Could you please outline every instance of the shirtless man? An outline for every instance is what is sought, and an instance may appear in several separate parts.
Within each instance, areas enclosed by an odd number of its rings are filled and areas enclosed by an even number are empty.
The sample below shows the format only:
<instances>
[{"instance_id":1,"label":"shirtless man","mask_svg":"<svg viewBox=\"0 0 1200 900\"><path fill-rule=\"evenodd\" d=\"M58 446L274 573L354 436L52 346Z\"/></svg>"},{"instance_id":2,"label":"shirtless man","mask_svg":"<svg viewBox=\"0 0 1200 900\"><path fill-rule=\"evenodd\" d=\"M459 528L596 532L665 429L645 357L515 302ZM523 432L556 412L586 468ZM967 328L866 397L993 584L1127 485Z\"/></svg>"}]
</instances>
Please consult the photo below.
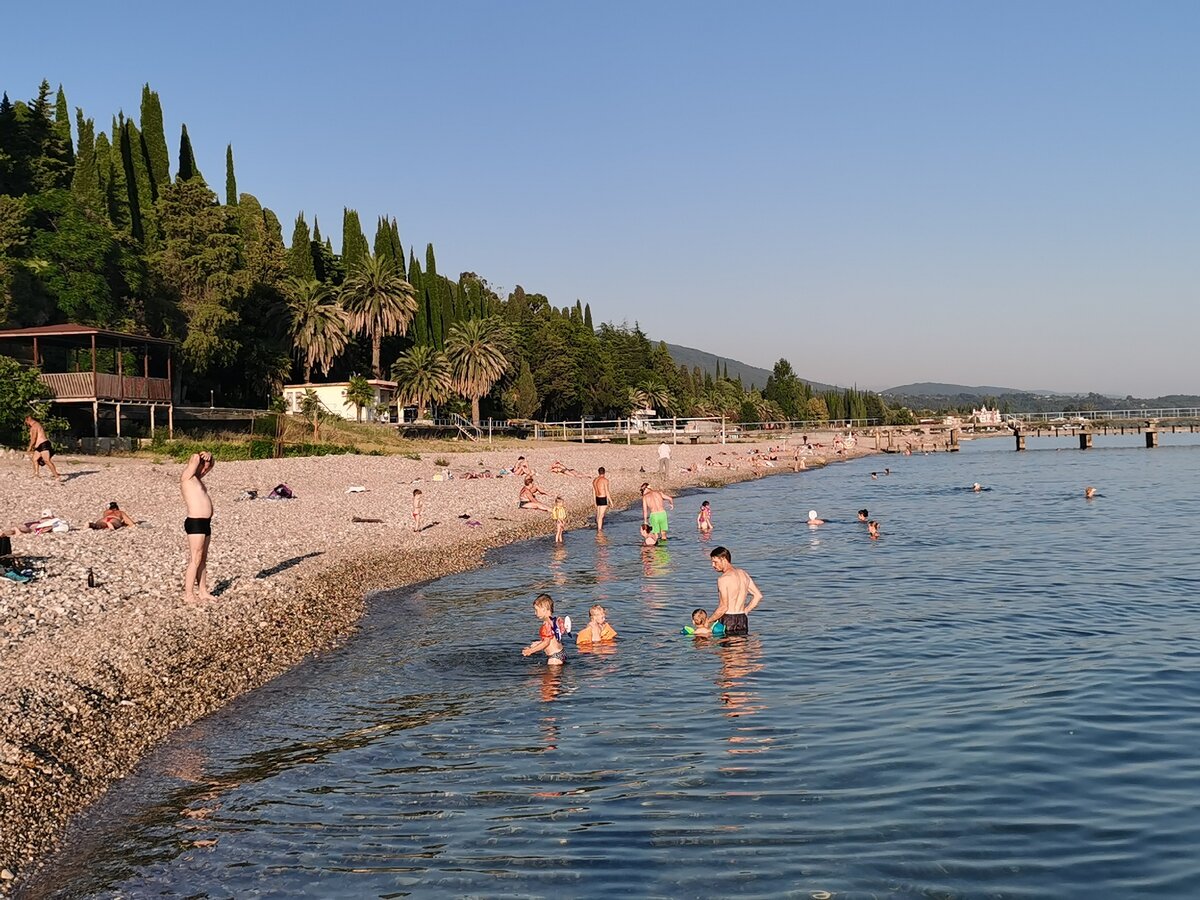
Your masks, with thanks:
<instances>
[{"instance_id":1,"label":"shirtless man","mask_svg":"<svg viewBox=\"0 0 1200 900\"><path fill-rule=\"evenodd\" d=\"M593 479L593 485L597 524L596 529L598 533L603 532L603 522L609 502L609 484L604 467L599 467L597 477Z\"/></svg>"},{"instance_id":2,"label":"shirtless man","mask_svg":"<svg viewBox=\"0 0 1200 900\"><path fill-rule=\"evenodd\" d=\"M660 540L666 540L668 529L668 519L664 506L664 502L673 510L673 497L662 492L650 488L649 483L642 483L641 488L643 515L643 523L649 525L653 534Z\"/></svg>"},{"instance_id":3,"label":"shirtless man","mask_svg":"<svg viewBox=\"0 0 1200 900\"><path fill-rule=\"evenodd\" d=\"M512 473L517 476L524 476L533 475L532 471L526 462L524 455L518 457L516 462L512 470Z\"/></svg>"},{"instance_id":4,"label":"shirtless man","mask_svg":"<svg viewBox=\"0 0 1200 900\"><path fill-rule=\"evenodd\" d=\"M750 575L746 571L733 566L730 551L723 547L715 547L710 554L711 565L719 574L717 585L719 600L716 609L708 619L709 623L721 622L725 627L725 635L748 635L748 614L757 607L763 596ZM747 594L751 598L747 604Z\"/></svg>"},{"instance_id":5,"label":"shirtless man","mask_svg":"<svg viewBox=\"0 0 1200 900\"><path fill-rule=\"evenodd\" d=\"M60 475L52 461L53 450L43 426L33 416L26 416L24 421L30 431L30 440L27 449L31 456L35 477L40 477L39 465L45 465L55 480L60 480Z\"/></svg>"},{"instance_id":6,"label":"shirtless man","mask_svg":"<svg viewBox=\"0 0 1200 900\"><path fill-rule=\"evenodd\" d=\"M518 501L518 509L529 509L550 512L550 508L537 500L538 494L549 496L548 493L536 486L532 475L527 475L524 480L524 484L520 491Z\"/></svg>"},{"instance_id":7,"label":"shirtless man","mask_svg":"<svg viewBox=\"0 0 1200 900\"><path fill-rule=\"evenodd\" d=\"M189 561L185 574L185 601L192 604L197 598L196 587L199 586L199 599L206 601L213 599L208 590L206 569L208 552L211 538L212 501L202 480L214 467L213 455L206 451L192 455L181 476L181 492L185 503L187 515L183 523L189 546Z\"/></svg>"}]
</instances>

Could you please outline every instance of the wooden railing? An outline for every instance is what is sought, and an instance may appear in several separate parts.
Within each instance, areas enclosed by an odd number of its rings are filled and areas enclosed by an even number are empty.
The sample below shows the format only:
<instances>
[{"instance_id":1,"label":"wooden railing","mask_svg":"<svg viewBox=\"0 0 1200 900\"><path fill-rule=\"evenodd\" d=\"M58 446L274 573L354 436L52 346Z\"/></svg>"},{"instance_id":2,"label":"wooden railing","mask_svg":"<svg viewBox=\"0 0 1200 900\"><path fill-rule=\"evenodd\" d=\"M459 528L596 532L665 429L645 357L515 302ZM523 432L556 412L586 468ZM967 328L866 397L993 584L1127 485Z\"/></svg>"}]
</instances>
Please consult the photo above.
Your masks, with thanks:
<instances>
[{"instance_id":1,"label":"wooden railing","mask_svg":"<svg viewBox=\"0 0 1200 900\"><path fill-rule=\"evenodd\" d=\"M41 373L40 380L51 389L56 400L93 400L116 401L169 402L171 398L170 381L164 378L149 378L87 372Z\"/></svg>"}]
</instances>

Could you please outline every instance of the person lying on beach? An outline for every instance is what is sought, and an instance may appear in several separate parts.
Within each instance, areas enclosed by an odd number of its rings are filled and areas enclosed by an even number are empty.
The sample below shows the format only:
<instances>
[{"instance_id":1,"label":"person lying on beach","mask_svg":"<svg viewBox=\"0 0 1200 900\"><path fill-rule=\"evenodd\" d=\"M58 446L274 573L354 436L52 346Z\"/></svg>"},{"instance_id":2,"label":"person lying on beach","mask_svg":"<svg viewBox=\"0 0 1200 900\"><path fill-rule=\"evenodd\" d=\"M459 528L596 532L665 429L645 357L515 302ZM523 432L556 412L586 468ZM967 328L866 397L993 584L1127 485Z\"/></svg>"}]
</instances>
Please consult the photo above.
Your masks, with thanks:
<instances>
[{"instance_id":1,"label":"person lying on beach","mask_svg":"<svg viewBox=\"0 0 1200 900\"><path fill-rule=\"evenodd\" d=\"M136 522L123 511L119 507L117 502L113 501L109 503L108 507L97 521L89 523L89 528L95 530L115 530L125 526L136 527Z\"/></svg>"},{"instance_id":2,"label":"person lying on beach","mask_svg":"<svg viewBox=\"0 0 1200 900\"><path fill-rule=\"evenodd\" d=\"M701 533L707 534L712 532L713 526L711 516L711 509L709 501L703 501L697 519L697 524Z\"/></svg>"},{"instance_id":3,"label":"person lying on beach","mask_svg":"<svg viewBox=\"0 0 1200 900\"><path fill-rule=\"evenodd\" d=\"M610 641L616 638L617 634L613 628L607 621L605 608L599 604L594 604L589 611L589 623L577 634L577 645L581 647L605 641Z\"/></svg>"},{"instance_id":4,"label":"person lying on beach","mask_svg":"<svg viewBox=\"0 0 1200 900\"><path fill-rule=\"evenodd\" d=\"M550 467L550 473L576 477L588 477L576 469L567 467L559 461L555 460Z\"/></svg>"},{"instance_id":5,"label":"person lying on beach","mask_svg":"<svg viewBox=\"0 0 1200 900\"><path fill-rule=\"evenodd\" d=\"M533 605L534 614L542 621L538 639L522 650L522 655L526 657L544 650L549 666L563 665L564 660L563 635L569 632L569 619L560 619L555 616L553 599L549 594L541 593L535 599Z\"/></svg>"},{"instance_id":6,"label":"person lying on beach","mask_svg":"<svg viewBox=\"0 0 1200 900\"><path fill-rule=\"evenodd\" d=\"M535 485L532 475L525 475L524 484L520 491L518 501L518 508L551 512L550 508L537 500L538 495L550 496L549 494Z\"/></svg>"},{"instance_id":7,"label":"person lying on beach","mask_svg":"<svg viewBox=\"0 0 1200 900\"><path fill-rule=\"evenodd\" d=\"M725 632L725 627L723 623L717 622L710 624L706 610L700 608L693 611L692 616L692 624L683 628L681 633L693 636L707 637L712 636L722 636Z\"/></svg>"}]
</instances>

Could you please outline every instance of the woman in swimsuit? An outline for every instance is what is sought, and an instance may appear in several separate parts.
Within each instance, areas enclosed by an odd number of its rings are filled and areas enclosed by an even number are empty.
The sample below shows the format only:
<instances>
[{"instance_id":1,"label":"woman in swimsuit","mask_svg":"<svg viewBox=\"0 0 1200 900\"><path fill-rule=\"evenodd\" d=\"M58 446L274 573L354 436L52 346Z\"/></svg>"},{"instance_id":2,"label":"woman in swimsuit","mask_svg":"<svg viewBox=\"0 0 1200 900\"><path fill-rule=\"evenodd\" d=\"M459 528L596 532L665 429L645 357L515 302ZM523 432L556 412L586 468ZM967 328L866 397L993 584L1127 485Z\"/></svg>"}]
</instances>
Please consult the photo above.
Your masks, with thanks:
<instances>
[{"instance_id":1,"label":"woman in swimsuit","mask_svg":"<svg viewBox=\"0 0 1200 900\"><path fill-rule=\"evenodd\" d=\"M118 507L116 501L110 503L108 507L97 521L89 523L89 528L96 530L115 530L127 526L136 526L136 522Z\"/></svg>"},{"instance_id":2,"label":"woman in swimsuit","mask_svg":"<svg viewBox=\"0 0 1200 900\"><path fill-rule=\"evenodd\" d=\"M526 476L524 480L524 485L519 493L518 504L518 509L529 509L550 512L550 508L536 500L538 494L549 496L547 492L543 491L534 484L534 480L532 476Z\"/></svg>"}]
</instances>

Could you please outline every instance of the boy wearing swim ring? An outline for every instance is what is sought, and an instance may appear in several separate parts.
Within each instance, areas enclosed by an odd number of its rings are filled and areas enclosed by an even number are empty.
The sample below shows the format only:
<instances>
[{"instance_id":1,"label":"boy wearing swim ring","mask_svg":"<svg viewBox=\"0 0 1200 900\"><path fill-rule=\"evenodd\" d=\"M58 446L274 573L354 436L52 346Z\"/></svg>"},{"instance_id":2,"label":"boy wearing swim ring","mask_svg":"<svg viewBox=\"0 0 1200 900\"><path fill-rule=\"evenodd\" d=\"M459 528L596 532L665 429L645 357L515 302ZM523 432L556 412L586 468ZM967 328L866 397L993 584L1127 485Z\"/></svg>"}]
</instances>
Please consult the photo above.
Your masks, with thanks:
<instances>
[{"instance_id":1,"label":"boy wearing swim ring","mask_svg":"<svg viewBox=\"0 0 1200 900\"><path fill-rule=\"evenodd\" d=\"M617 633L607 621L605 608L599 604L594 604L589 611L589 623L580 632L577 637L577 646L584 647L596 643L613 640L617 637Z\"/></svg>"},{"instance_id":2,"label":"boy wearing swim ring","mask_svg":"<svg viewBox=\"0 0 1200 900\"><path fill-rule=\"evenodd\" d=\"M543 621L539 633L539 639L522 650L522 655L527 657L541 651L545 652L548 664L552 666L562 665L564 661L564 649L561 639L563 634L570 630L566 620L561 620L555 617L553 599L549 594L541 593L534 599L533 608L536 616Z\"/></svg>"},{"instance_id":3,"label":"boy wearing swim ring","mask_svg":"<svg viewBox=\"0 0 1200 900\"><path fill-rule=\"evenodd\" d=\"M706 637L724 635L725 627L721 622L710 623L706 610L699 608L692 612L692 625L683 627L683 633L688 635Z\"/></svg>"}]
</instances>

